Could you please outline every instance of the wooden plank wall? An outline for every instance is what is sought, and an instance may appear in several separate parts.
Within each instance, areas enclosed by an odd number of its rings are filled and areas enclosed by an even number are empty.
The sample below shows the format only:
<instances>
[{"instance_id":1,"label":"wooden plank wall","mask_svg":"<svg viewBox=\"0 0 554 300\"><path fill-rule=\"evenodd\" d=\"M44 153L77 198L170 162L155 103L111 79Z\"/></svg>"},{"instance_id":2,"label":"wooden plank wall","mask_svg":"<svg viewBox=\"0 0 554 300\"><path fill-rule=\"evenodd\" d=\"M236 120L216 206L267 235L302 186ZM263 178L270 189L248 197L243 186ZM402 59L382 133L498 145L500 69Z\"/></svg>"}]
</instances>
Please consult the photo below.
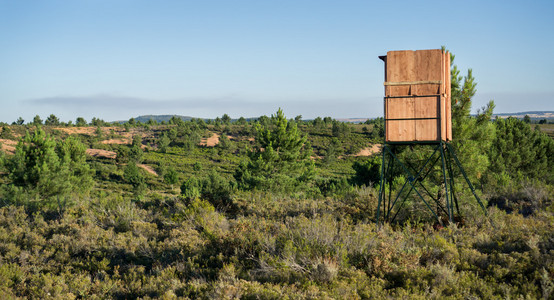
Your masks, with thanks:
<instances>
[{"instance_id":1,"label":"wooden plank wall","mask_svg":"<svg viewBox=\"0 0 554 300\"><path fill-rule=\"evenodd\" d=\"M385 96L398 98L387 98L385 102L386 140L391 142L451 140L450 93L450 60L448 52L444 53L440 50L400 51L389 51L385 59ZM400 96L411 96L414 95L422 96L433 95L429 97L404 98ZM429 118L422 120L413 120L416 118Z\"/></svg>"}]
</instances>

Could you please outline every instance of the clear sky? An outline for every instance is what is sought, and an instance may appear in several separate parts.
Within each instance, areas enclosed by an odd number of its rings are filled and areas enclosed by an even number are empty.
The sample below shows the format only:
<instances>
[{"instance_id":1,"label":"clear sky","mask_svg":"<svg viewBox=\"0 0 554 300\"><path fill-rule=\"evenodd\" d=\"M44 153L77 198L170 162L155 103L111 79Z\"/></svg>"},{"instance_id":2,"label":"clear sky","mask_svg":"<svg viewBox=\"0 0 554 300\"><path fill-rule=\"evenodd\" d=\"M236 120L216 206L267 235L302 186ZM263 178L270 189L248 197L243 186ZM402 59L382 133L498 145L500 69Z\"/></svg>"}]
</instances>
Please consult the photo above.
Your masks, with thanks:
<instances>
[{"instance_id":1,"label":"clear sky","mask_svg":"<svg viewBox=\"0 0 554 300\"><path fill-rule=\"evenodd\" d=\"M435 49L444 45L456 55L455 62L464 74L471 67L478 83L473 112L493 98L498 113L538 110L554 110L554 1L434 1L218 0L40 0L0 0L0 121L13 122L20 116L29 122L36 113L44 119L52 112L64 121L96 117L109 121L126 119L143 114L176 114L212 118L227 113L232 117L270 115L281 106L288 117L301 115L306 119L324 115L337 118L382 116L383 79L384 66L378 57L390 50Z\"/></svg>"}]
</instances>

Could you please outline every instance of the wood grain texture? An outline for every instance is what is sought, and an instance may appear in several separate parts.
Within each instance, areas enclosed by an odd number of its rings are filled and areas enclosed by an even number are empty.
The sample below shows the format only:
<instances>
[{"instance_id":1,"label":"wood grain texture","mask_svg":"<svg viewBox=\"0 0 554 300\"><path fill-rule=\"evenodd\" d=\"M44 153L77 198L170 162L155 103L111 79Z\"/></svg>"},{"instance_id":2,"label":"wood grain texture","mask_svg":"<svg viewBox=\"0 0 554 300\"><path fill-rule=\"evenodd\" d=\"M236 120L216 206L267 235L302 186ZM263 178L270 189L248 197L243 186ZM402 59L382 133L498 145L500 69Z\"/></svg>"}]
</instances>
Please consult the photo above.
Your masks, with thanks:
<instances>
[{"instance_id":1,"label":"wood grain texture","mask_svg":"<svg viewBox=\"0 0 554 300\"><path fill-rule=\"evenodd\" d=\"M384 59L385 63L385 97L418 96L434 95L430 97L388 98L385 101L386 141L432 141L445 140L450 141L452 137L450 91L450 56L448 52L443 53L440 49L412 51L408 50L398 51L389 51Z\"/></svg>"}]
</instances>

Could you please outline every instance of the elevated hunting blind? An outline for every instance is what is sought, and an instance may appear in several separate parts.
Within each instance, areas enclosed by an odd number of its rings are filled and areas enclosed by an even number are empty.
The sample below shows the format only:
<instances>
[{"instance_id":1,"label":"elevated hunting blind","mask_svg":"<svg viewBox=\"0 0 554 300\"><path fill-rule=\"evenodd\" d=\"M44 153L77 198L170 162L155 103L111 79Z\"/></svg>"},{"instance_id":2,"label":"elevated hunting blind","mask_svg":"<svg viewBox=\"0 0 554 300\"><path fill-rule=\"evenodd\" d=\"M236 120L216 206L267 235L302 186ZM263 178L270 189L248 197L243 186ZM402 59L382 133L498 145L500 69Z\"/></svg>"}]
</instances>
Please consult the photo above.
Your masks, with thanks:
<instances>
[{"instance_id":1,"label":"elevated hunting blind","mask_svg":"<svg viewBox=\"0 0 554 300\"><path fill-rule=\"evenodd\" d=\"M482 209L486 211L467 176L450 143L452 139L450 53L439 49L432 50L402 51L389 51L386 56L378 56L385 64L385 85L384 108L385 136L382 151L382 156L379 199L376 218L378 223L382 213L385 220L394 221L406 202L413 198L421 200L440 224L445 220L450 222L461 217L454 179L462 175ZM419 161L402 161L397 155L404 146L417 147L427 150L427 157ZM404 185L393 194L393 180L401 174L405 179ZM437 194L432 193L433 190L439 190ZM440 168L435 167L440 161Z\"/></svg>"},{"instance_id":2,"label":"elevated hunting blind","mask_svg":"<svg viewBox=\"0 0 554 300\"><path fill-rule=\"evenodd\" d=\"M379 56L385 63L385 114L386 130L385 134L387 142L438 141L452 141L450 90L450 53L437 49L435 50L399 51L389 51L386 56Z\"/></svg>"}]
</instances>

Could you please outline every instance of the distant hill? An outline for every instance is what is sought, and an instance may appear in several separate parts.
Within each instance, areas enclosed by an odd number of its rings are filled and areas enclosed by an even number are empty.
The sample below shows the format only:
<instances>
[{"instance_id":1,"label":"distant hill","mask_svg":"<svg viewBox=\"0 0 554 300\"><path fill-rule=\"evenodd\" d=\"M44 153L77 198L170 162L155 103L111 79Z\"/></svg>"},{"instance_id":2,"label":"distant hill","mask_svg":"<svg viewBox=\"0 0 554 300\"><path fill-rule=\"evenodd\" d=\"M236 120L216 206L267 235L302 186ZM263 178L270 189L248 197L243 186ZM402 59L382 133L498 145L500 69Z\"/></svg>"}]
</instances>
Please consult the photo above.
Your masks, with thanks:
<instances>
[{"instance_id":1,"label":"distant hill","mask_svg":"<svg viewBox=\"0 0 554 300\"><path fill-rule=\"evenodd\" d=\"M201 118L189 116L175 115L140 115L142 116L134 117L135 121L140 121L141 123L145 123L149 121L151 119L157 122L168 121L174 116L183 120L184 121L188 121L192 119L202 119L206 121L210 120L214 120L213 119L207 118ZM128 121L129 120L121 120L117 121L114 121L120 123L124 123ZM256 118L244 118L248 121L258 119ZM232 121L235 121L239 119L237 119L232 119Z\"/></svg>"},{"instance_id":2,"label":"distant hill","mask_svg":"<svg viewBox=\"0 0 554 300\"><path fill-rule=\"evenodd\" d=\"M533 120L539 120L546 119L549 121L554 121L554 111L525 111L527 112L505 113L497 113L493 114L493 117L497 117L504 118L513 117L522 119L527 115ZM186 121L197 118L196 117L177 115L142 115L134 118L135 120L140 122L145 123L152 119L157 122L168 121L174 116ZM336 120L343 122L356 123L361 123L365 122L368 118L338 118ZM248 118L244 118L248 121L257 119L257 117L250 117ZM127 120L120 121L115 121L121 123L127 122ZM204 118L204 120L211 120L208 118ZM236 121L238 119L232 119L232 121ZM307 119L303 121L311 121ZM369 118L370 120L375 118Z\"/></svg>"},{"instance_id":3,"label":"distant hill","mask_svg":"<svg viewBox=\"0 0 554 300\"><path fill-rule=\"evenodd\" d=\"M174 116L183 120L184 121L188 121L194 118L189 116L173 115L140 115L142 116L134 117L135 121L139 121L143 123L145 123L152 119L157 122L168 121ZM129 120L119 120L113 122L120 123L124 123L128 121Z\"/></svg>"},{"instance_id":4,"label":"distant hill","mask_svg":"<svg viewBox=\"0 0 554 300\"><path fill-rule=\"evenodd\" d=\"M551 120L554 119L554 111L526 111L528 112L507 113L497 113L493 114L493 116L497 116L501 118L515 117L516 118L523 118L527 115L532 119L540 120L543 119Z\"/></svg>"},{"instance_id":5,"label":"distant hill","mask_svg":"<svg viewBox=\"0 0 554 300\"><path fill-rule=\"evenodd\" d=\"M158 122L166 121L166 122L170 120L174 116L183 120L184 121L188 121L194 118L189 116L173 115L143 115L135 118L135 120L144 123L148 122L151 119Z\"/></svg>"}]
</instances>

